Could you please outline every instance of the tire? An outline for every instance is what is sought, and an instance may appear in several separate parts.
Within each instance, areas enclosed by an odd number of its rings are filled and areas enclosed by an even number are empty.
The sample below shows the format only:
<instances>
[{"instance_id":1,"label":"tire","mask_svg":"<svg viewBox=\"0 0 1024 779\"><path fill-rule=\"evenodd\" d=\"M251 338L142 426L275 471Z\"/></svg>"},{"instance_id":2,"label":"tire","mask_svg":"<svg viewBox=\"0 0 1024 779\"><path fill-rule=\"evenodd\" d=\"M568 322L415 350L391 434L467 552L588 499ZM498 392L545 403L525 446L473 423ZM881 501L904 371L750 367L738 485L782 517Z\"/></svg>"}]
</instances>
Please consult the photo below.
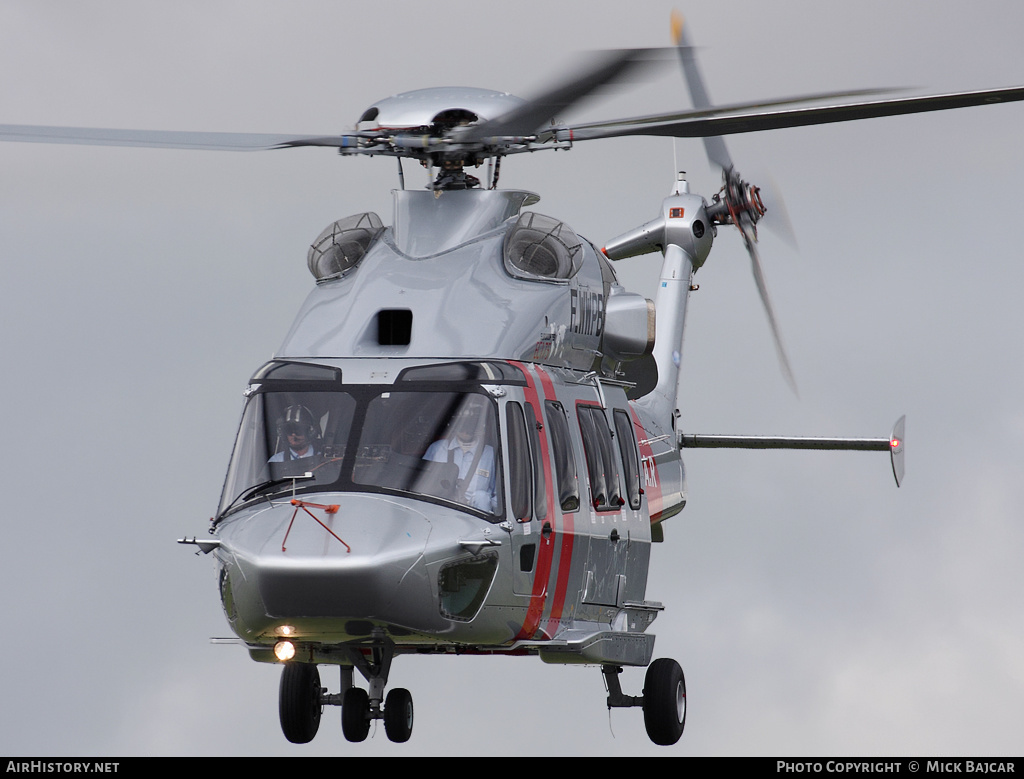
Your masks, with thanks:
<instances>
[{"instance_id":1,"label":"tire","mask_svg":"<svg viewBox=\"0 0 1024 779\"><path fill-rule=\"evenodd\" d=\"M658 745L672 745L678 741L684 730L686 714L686 697L685 678L681 668L675 660L668 658L661 658L654 661L647 670L643 694L643 708L646 730L651 740Z\"/></svg>"},{"instance_id":2,"label":"tire","mask_svg":"<svg viewBox=\"0 0 1024 779\"><path fill-rule=\"evenodd\" d=\"M360 688L352 687L345 691L342 708L342 728L345 738L351 742L360 742L365 740L369 732L370 724L370 711L369 698L367 692Z\"/></svg>"},{"instance_id":3,"label":"tire","mask_svg":"<svg viewBox=\"0 0 1024 779\"><path fill-rule=\"evenodd\" d=\"M392 742L401 743L408 741L412 733L414 713L411 693L407 689L397 688L390 691L386 697L384 711L384 721L385 731L388 737Z\"/></svg>"},{"instance_id":4,"label":"tire","mask_svg":"<svg viewBox=\"0 0 1024 779\"><path fill-rule=\"evenodd\" d=\"M316 665L305 663L289 663L284 666L279 689L279 713L282 730L289 742L302 744L310 742L317 734L322 713L320 677Z\"/></svg>"}]
</instances>

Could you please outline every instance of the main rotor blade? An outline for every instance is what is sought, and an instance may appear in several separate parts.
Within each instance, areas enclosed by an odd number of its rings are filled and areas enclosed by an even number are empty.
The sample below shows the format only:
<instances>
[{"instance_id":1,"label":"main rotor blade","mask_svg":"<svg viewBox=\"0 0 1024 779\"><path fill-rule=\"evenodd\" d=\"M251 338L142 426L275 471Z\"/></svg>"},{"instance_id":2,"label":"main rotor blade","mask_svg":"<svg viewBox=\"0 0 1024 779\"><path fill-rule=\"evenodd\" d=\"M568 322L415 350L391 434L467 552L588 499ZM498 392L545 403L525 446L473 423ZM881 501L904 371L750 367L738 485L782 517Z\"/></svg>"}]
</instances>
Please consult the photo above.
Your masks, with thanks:
<instances>
[{"instance_id":1,"label":"main rotor blade","mask_svg":"<svg viewBox=\"0 0 1024 779\"><path fill-rule=\"evenodd\" d=\"M683 72L694 108L704 110L712 108L712 103L708 94L696 57L696 53L682 18L677 11L672 12L672 31ZM733 163L722 136L704 136L703 143L709 160L724 170L732 169Z\"/></svg>"},{"instance_id":2,"label":"main rotor blade","mask_svg":"<svg viewBox=\"0 0 1024 779\"><path fill-rule=\"evenodd\" d=\"M754 226L747 215L743 213L740 217L738 225L751 260L752 271L759 294L770 324L782 372L793 392L798 394L795 378L783 345L780 330L770 300L756 245L757 240Z\"/></svg>"},{"instance_id":3,"label":"main rotor blade","mask_svg":"<svg viewBox=\"0 0 1024 779\"><path fill-rule=\"evenodd\" d=\"M643 115L624 119L599 121L573 126L573 140L586 139L586 131L599 130L606 128L619 130L628 126L661 125L693 119L715 117L726 114L755 111L760 109L846 98L876 96L906 90L895 88L889 89L862 89L816 93L777 99L717 105L702 109L689 109L666 114Z\"/></svg>"},{"instance_id":4,"label":"main rotor blade","mask_svg":"<svg viewBox=\"0 0 1024 779\"><path fill-rule=\"evenodd\" d=\"M638 127L634 118L568 128L568 136L574 141L637 135L702 138L710 136L735 134L793 127L797 127L944 110L989 104L1024 101L1024 85L994 89L859 102L849 104L798 108L777 111L742 113L726 116L687 118L659 123L653 121Z\"/></svg>"},{"instance_id":5,"label":"main rotor blade","mask_svg":"<svg viewBox=\"0 0 1024 779\"><path fill-rule=\"evenodd\" d=\"M620 80L633 71L655 64L664 52L660 49L627 49L600 53L597 60L581 73L510 111L485 123L459 131L458 140L468 142L496 136L519 136L530 135L550 122L556 115L585 98L601 86Z\"/></svg>"},{"instance_id":6,"label":"main rotor blade","mask_svg":"<svg viewBox=\"0 0 1024 779\"><path fill-rule=\"evenodd\" d=\"M340 147L355 146L358 137L353 135L338 135L328 136L209 132L135 130L15 125L0 125L0 141L159 148L235 151L267 150L303 146L317 146Z\"/></svg>"}]
</instances>

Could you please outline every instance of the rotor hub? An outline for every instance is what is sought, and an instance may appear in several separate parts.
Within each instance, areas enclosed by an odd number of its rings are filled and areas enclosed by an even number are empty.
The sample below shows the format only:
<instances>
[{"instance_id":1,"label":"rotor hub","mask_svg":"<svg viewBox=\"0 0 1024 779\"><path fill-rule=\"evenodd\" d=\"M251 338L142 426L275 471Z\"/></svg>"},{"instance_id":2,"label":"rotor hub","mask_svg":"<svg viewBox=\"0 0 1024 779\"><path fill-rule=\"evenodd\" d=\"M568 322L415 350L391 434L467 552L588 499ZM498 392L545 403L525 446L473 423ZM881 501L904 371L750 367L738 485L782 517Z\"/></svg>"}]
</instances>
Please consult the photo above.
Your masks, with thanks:
<instances>
[{"instance_id":1,"label":"rotor hub","mask_svg":"<svg viewBox=\"0 0 1024 779\"><path fill-rule=\"evenodd\" d=\"M762 199L760 188L742 180L735 168L730 168L723 172L724 183L721 190L712 198L712 203L708 208L708 214L716 224L739 224L746 220L752 227L764 216L767 210Z\"/></svg>"}]
</instances>

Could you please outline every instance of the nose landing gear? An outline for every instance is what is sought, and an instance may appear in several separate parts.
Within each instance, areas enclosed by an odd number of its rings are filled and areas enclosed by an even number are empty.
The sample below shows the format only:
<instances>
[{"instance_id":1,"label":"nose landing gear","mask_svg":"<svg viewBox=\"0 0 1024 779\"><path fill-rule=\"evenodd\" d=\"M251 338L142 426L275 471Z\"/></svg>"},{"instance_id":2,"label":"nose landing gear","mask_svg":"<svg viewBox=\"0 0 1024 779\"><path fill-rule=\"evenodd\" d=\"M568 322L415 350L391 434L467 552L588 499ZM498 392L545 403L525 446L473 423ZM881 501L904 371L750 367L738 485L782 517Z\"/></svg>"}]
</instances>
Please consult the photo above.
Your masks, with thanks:
<instances>
[{"instance_id":1,"label":"nose landing gear","mask_svg":"<svg viewBox=\"0 0 1024 779\"><path fill-rule=\"evenodd\" d=\"M279 691L279 712L282 729L287 739L294 743L307 743L313 739L319 728L323 705L341 706L342 731L347 741L360 742L367 738L372 720L383 719L385 732L391 741L401 743L408 741L412 733L414 714L411 692L403 688L395 688L383 697L395 646L387 639L362 646L347 646L340 648L348 663L340 664L341 690L336 694L328 694L326 688L321 688L318 667L312 663L289 662L284 666ZM353 668L357 668L368 682L369 691L353 686Z\"/></svg>"},{"instance_id":2,"label":"nose landing gear","mask_svg":"<svg viewBox=\"0 0 1024 779\"><path fill-rule=\"evenodd\" d=\"M309 743L315 736L319 727L323 706L321 701L323 690L320 685L319 673L316 665L301 663L289 663L284 666L279 689L279 713L282 729L287 739L293 743Z\"/></svg>"},{"instance_id":3,"label":"nose landing gear","mask_svg":"<svg viewBox=\"0 0 1024 779\"><path fill-rule=\"evenodd\" d=\"M401 743L407 741L411 735L413 724L413 705L411 693L407 689L397 688L389 692L385 701L383 718L386 734L391 741Z\"/></svg>"},{"instance_id":4,"label":"nose landing gear","mask_svg":"<svg viewBox=\"0 0 1024 779\"><path fill-rule=\"evenodd\" d=\"M342 728L345 738L351 742L360 742L366 739L369 731L370 723L373 714L368 694L365 690L355 687L349 687L343 694L341 717Z\"/></svg>"}]
</instances>

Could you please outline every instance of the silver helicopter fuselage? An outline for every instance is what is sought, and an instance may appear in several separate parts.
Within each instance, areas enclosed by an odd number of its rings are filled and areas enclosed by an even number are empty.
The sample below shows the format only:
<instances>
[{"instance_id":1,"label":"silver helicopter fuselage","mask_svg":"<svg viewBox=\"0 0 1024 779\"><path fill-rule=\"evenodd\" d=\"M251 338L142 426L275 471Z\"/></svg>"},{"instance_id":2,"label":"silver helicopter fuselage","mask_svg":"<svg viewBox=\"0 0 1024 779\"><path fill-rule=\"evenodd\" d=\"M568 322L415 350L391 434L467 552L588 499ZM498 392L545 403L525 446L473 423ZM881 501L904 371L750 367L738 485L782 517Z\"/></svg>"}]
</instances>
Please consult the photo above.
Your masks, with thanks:
<instances>
[{"instance_id":1,"label":"silver helicopter fuselage","mask_svg":"<svg viewBox=\"0 0 1024 779\"><path fill-rule=\"evenodd\" d=\"M662 606L645 599L652 526L680 511L687 497L673 414L683 309L695 259L665 259L678 314L666 317L664 356L654 355L653 305L619 287L607 258L563 224L520 208L540 199L527 192L472 189L440 192L395 190L394 223L385 229L375 215L360 215L328 227L309 255L317 282L275 357L254 376L215 526L222 602L231 627L257 661L276 662L273 645L287 636L307 662L351 664L351 647L366 642L392 641L395 651L538 653L548 662L650 663L654 637L645 631ZM454 496L442 471L453 466L429 460L428 449L467 402L485 409L480 429L494 456L472 466L494 484L491 505ZM274 426L286 409L301 406L315 418L316 460L273 463L283 444ZM645 397L631 402L620 367L657 359L663 363ZM694 219L702 199L682 194Z\"/></svg>"}]
</instances>

